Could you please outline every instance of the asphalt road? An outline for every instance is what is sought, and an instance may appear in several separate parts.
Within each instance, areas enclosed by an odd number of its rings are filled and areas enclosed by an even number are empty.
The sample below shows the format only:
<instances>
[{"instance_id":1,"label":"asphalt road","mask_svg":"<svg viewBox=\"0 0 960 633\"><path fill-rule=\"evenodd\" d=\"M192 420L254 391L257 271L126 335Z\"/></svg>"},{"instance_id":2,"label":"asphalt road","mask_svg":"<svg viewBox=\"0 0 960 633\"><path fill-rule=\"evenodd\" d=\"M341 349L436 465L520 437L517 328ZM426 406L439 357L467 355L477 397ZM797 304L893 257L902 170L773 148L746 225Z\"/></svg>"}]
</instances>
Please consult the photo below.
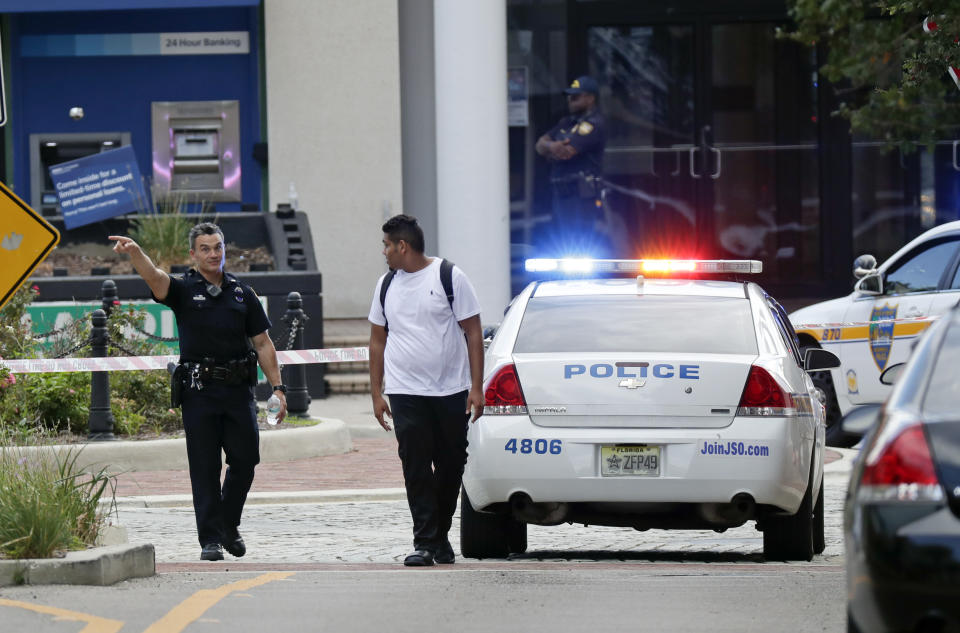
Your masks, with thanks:
<instances>
[{"instance_id":1,"label":"asphalt road","mask_svg":"<svg viewBox=\"0 0 960 633\"><path fill-rule=\"evenodd\" d=\"M0 591L0 631L113 633L117 631L159 633L222 631L253 633L288 631L424 632L435 631L587 631L595 629L665 631L792 631L841 631L844 625L843 572L838 566L757 565L701 563L507 563L499 562L416 569L370 564L328 565L315 569L268 571L173 572L107 587L15 587ZM37 610L54 602L63 611L48 614Z\"/></svg>"}]
</instances>

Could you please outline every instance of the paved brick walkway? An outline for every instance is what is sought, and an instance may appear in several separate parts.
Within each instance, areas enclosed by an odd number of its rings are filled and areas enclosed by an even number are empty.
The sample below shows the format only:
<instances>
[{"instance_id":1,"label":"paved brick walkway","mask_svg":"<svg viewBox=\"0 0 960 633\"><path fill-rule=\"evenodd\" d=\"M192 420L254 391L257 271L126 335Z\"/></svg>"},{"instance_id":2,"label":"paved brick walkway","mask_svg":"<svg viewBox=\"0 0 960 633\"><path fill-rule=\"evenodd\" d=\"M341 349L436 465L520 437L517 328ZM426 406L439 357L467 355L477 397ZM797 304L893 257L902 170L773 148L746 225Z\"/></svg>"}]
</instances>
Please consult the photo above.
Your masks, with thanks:
<instances>
[{"instance_id":1,"label":"paved brick walkway","mask_svg":"<svg viewBox=\"0 0 960 633\"><path fill-rule=\"evenodd\" d=\"M354 450L346 454L261 464L257 468L251 492L277 492L385 488L403 488L403 478L394 435L384 433L383 437L353 439ZM188 470L183 470L133 472L122 474L117 479L117 496L191 494ZM827 449L824 462L829 463L841 457L838 452Z\"/></svg>"},{"instance_id":2,"label":"paved brick walkway","mask_svg":"<svg viewBox=\"0 0 960 633\"><path fill-rule=\"evenodd\" d=\"M251 492L278 492L348 489L389 488L403 488L403 479L394 436L385 432L383 438L357 438L353 440L354 451L345 454L296 460L285 462L265 463L258 465ZM117 479L117 496L191 494L188 470L183 470L133 472L122 474Z\"/></svg>"}]
</instances>

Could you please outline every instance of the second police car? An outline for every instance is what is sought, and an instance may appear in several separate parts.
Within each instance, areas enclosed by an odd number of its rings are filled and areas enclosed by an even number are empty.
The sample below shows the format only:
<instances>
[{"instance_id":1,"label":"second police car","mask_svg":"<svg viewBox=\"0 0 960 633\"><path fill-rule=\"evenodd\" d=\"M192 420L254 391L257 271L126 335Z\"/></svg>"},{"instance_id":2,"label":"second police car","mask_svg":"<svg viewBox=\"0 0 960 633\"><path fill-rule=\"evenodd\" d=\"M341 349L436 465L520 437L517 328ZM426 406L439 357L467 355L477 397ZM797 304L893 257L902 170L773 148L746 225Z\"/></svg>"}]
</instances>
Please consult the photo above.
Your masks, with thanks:
<instances>
[{"instance_id":1,"label":"second police car","mask_svg":"<svg viewBox=\"0 0 960 633\"><path fill-rule=\"evenodd\" d=\"M807 560L824 549L823 504L824 409L807 370L825 370L839 363L833 353L812 349L804 359L783 308L756 283L649 277L651 271L677 270L690 274L760 272L760 262L707 261L687 262L607 260L533 260L532 269L639 271L635 278L568 279L531 283L511 304L485 355L485 412L471 427L461 507L461 550L466 557L497 557L526 550L526 524L555 525L563 522L645 528L725 530L754 520L763 534L763 552L768 558Z\"/></svg>"},{"instance_id":2,"label":"second police car","mask_svg":"<svg viewBox=\"0 0 960 633\"><path fill-rule=\"evenodd\" d=\"M818 347L834 352L841 360L840 368L813 374L814 381L825 393L827 412L827 445L850 446L859 439L842 433L839 423L842 416L855 406L883 402L890 392L890 386L881 384L879 377L884 368L906 361L917 338L934 320L960 301L960 220L932 228L905 245L879 266L872 255L862 255L854 262L854 275L858 279L850 295L803 308L790 314L802 347Z\"/></svg>"}]
</instances>

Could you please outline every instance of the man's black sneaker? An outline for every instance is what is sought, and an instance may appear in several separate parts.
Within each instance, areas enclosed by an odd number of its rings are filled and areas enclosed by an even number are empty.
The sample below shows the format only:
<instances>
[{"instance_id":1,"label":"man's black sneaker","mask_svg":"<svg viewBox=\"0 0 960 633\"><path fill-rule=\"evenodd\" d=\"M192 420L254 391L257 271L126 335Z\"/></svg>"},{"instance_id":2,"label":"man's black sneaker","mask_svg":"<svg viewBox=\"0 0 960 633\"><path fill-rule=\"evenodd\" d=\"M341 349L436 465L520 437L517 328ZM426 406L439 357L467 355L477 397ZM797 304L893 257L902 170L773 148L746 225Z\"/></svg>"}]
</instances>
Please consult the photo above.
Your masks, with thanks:
<instances>
[{"instance_id":1,"label":"man's black sneaker","mask_svg":"<svg viewBox=\"0 0 960 633\"><path fill-rule=\"evenodd\" d=\"M224 539L223 548L234 557L243 557L246 552L245 544L242 538L238 533L235 536Z\"/></svg>"},{"instance_id":2,"label":"man's black sneaker","mask_svg":"<svg viewBox=\"0 0 960 633\"><path fill-rule=\"evenodd\" d=\"M211 543L203 546L202 549L200 559L208 561L214 561L223 560L224 558L221 546L219 543Z\"/></svg>"},{"instance_id":3,"label":"man's black sneaker","mask_svg":"<svg viewBox=\"0 0 960 633\"><path fill-rule=\"evenodd\" d=\"M439 564L453 564L455 561L455 555L451 544L447 541L441 545L434 554L434 561Z\"/></svg>"}]
</instances>

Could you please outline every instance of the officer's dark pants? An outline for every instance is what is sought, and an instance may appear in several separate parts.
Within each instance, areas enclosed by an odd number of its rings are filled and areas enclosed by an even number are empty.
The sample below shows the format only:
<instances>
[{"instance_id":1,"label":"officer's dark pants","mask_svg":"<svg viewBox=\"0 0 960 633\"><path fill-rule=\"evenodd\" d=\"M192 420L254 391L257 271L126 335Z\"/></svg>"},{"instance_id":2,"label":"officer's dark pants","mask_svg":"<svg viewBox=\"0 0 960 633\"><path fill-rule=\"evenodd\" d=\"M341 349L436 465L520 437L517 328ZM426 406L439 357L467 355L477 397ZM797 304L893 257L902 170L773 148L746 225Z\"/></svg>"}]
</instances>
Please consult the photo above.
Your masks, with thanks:
<instances>
[{"instance_id":1,"label":"officer's dark pants","mask_svg":"<svg viewBox=\"0 0 960 633\"><path fill-rule=\"evenodd\" d=\"M595 222L602 217L603 209L597 205L598 197L581 197L569 186L560 187L555 186L552 206L553 220L551 224L547 244L541 245L541 249L545 248L542 254L551 256L576 255L594 257L609 257L611 249L607 237L595 231Z\"/></svg>"},{"instance_id":2,"label":"officer's dark pants","mask_svg":"<svg viewBox=\"0 0 960 633\"><path fill-rule=\"evenodd\" d=\"M404 477L408 503L413 518L414 549L434 551L446 541L456 507L466 460L468 414L465 413L467 391L442 397L403 395L389 395L390 404Z\"/></svg>"},{"instance_id":3,"label":"officer's dark pants","mask_svg":"<svg viewBox=\"0 0 960 633\"><path fill-rule=\"evenodd\" d=\"M184 388L182 410L199 544L219 543L235 534L240 522L243 506L254 477L254 466L259 463L259 434L252 388L246 385L226 385L215 383L205 383L202 390ZM228 468L221 488L221 448L225 454Z\"/></svg>"}]
</instances>

